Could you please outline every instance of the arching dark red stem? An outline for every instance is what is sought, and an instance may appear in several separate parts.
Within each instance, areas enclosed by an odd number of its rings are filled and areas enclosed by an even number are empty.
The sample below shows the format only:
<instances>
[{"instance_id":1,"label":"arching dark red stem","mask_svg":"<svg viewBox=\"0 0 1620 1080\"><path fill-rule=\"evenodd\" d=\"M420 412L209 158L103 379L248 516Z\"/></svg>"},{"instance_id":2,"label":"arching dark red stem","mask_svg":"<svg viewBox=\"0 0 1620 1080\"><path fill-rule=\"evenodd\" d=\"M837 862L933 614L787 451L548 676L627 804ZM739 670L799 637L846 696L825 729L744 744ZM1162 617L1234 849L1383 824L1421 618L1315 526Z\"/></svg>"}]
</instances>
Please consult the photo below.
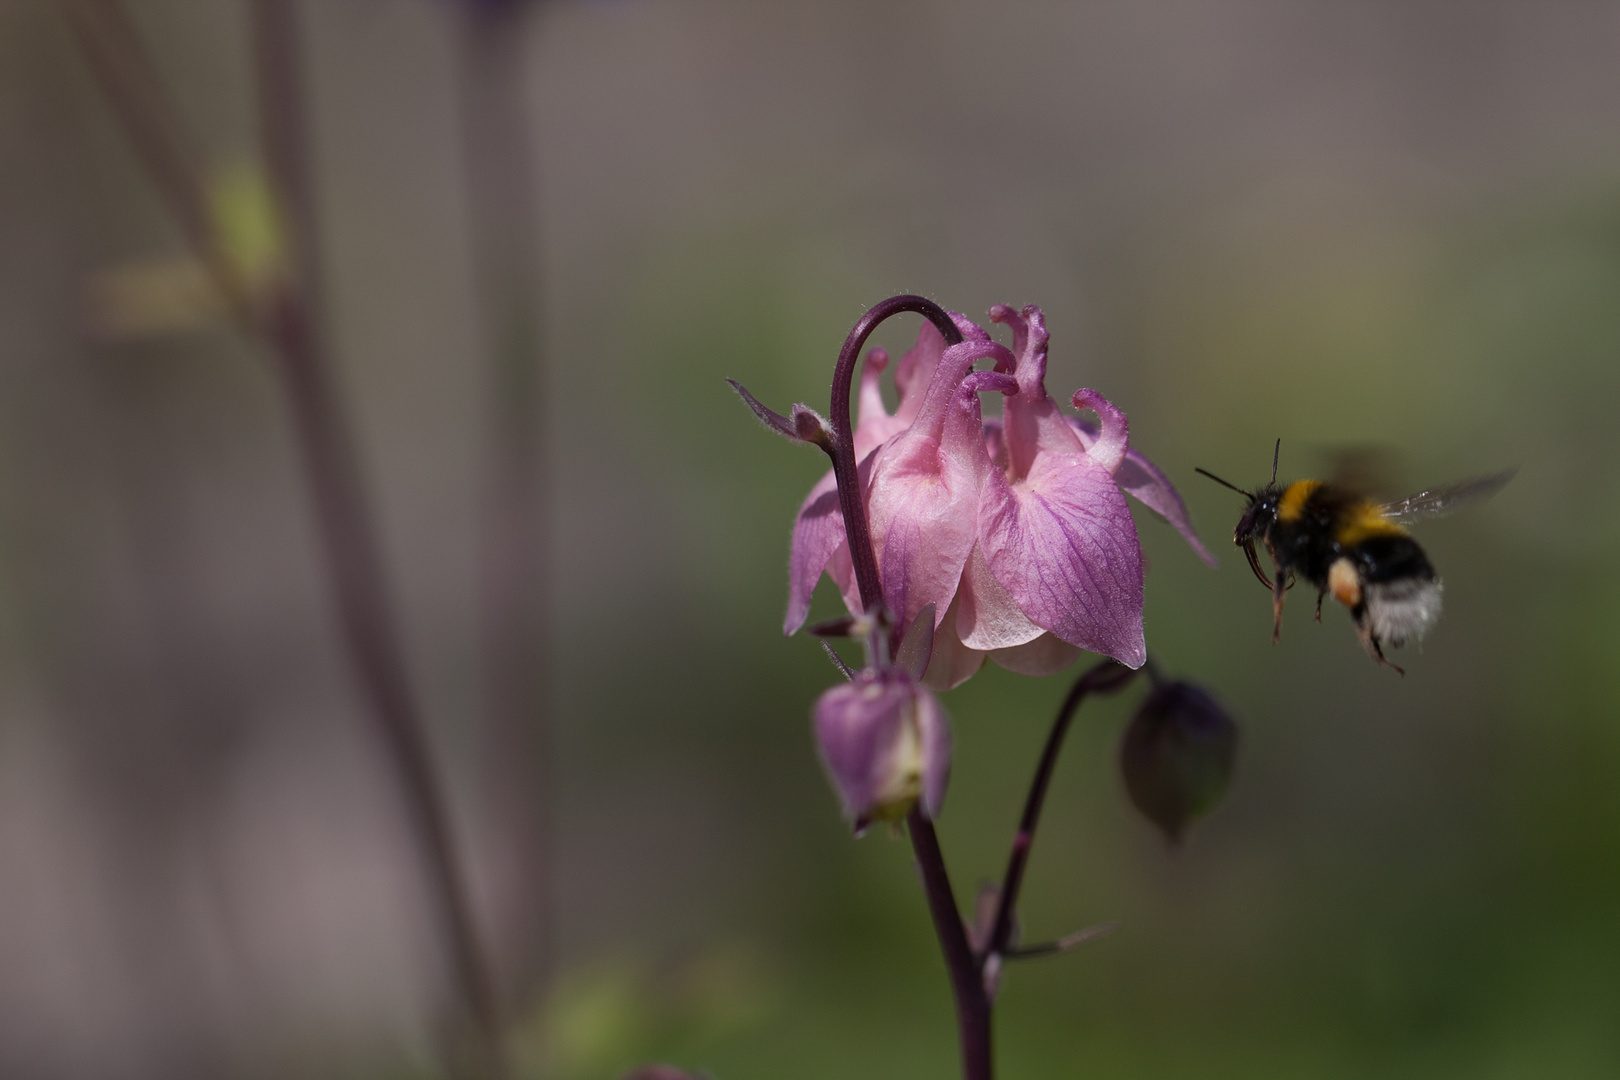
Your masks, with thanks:
<instances>
[{"instance_id":1,"label":"arching dark red stem","mask_svg":"<svg viewBox=\"0 0 1620 1080\"><path fill-rule=\"evenodd\" d=\"M834 433L828 450L833 464L849 548L864 612L873 614L881 608L882 590L855 461L850 396L856 361L868 337L885 319L907 311L921 314L936 326L948 345L959 344L964 338L947 311L931 301L916 295L898 295L874 305L853 326L840 353L833 380L829 419ZM957 1012L964 1080L992 1080L991 1005L969 942L932 823L916 808L908 817L909 832L923 880L924 889L951 981Z\"/></svg>"},{"instance_id":2,"label":"arching dark red stem","mask_svg":"<svg viewBox=\"0 0 1620 1080\"><path fill-rule=\"evenodd\" d=\"M888 298L868 309L852 328L841 351L833 379L829 418L834 434L831 454L848 541L863 610L868 613L876 612L881 602L882 591L858 478L858 464L855 459L850 405L851 389L857 359L866 340L879 324L898 313L913 312L923 315L940 331L948 345L961 343L963 336L948 313L937 304L921 296L905 294Z\"/></svg>"},{"instance_id":3,"label":"arching dark red stem","mask_svg":"<svg viewBox=\"0 0 1620 1080\"><path fill-rule=\"evenodd\" d=\"M1010 942L1017 902L1035 833L1058 756L1076 710L1087 695L1111 693L1124 687L1137 673L1112 660L1104 660L1078 677L1060 707L1042 752L1015 837L984 952L979 963L986 964L1006 953Z\"/></svg>"}]
</instances>

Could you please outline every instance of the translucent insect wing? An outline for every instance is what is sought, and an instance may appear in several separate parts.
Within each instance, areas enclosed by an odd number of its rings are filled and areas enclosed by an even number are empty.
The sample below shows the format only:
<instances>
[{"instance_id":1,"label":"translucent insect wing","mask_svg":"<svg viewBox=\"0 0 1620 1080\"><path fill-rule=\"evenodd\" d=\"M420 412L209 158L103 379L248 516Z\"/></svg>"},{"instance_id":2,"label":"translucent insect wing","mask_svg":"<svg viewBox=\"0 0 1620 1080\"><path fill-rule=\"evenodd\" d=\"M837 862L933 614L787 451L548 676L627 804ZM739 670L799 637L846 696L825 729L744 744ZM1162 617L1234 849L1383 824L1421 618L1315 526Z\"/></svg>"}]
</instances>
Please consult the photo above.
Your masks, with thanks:
<instances>
[{"instance_id":1,"label":"translucent insect wing","mask_svg":"<svg viewBox=\"0 0 1620 1080\"><path fill-rule=\"evenodd\" d=\"M1469 504L1491 497L1508 483L1517 472L1517 466L1486 477L1478 478L1424 491L1381 505L1378 510L1387 518L1399 524L1406 524L1445 516Z\"/></svg>"}]
</instances>

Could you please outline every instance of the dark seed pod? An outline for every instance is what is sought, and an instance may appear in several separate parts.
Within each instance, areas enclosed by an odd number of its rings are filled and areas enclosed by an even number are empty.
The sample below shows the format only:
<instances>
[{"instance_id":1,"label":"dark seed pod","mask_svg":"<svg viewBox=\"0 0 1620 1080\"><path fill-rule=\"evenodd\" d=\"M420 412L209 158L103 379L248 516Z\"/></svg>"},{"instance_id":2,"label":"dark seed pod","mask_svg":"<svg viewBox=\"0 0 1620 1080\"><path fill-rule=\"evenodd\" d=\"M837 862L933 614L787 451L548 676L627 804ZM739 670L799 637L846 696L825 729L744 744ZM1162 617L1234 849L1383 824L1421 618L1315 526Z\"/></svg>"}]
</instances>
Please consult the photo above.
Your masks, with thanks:
<instances>
[{"instance_id":1,"label":"dark seed pod","mask_svg":"<svg viewBox=\"0 0 1620 1080\"><path fill-rule=\"evenodd\" d=\"M1189 822L1212 809L1225 792L1233 773L1239 732L1234 721L1207 692L1188 682L1167 682L1155 687L1132 719L1121 743L1120 764L1126 787L1133 804L1175 843L1179 843Z\"/></svg>"}]
</instances>

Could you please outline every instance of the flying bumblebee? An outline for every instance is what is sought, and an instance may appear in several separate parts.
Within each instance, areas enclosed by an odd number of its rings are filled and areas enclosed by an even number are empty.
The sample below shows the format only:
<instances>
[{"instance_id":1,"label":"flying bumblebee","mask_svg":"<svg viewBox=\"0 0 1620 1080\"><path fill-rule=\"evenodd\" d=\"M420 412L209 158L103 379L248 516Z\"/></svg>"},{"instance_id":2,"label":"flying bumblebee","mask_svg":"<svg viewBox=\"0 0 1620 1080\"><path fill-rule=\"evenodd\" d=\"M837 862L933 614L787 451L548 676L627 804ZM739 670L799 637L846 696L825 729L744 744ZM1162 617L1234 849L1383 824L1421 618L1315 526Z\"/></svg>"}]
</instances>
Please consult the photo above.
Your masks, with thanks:
<instances>
[{"instance_id":1,"label":"flying bumblebee","mask_svg":"<svg viewBox=\"0 0 1620 1080\"><path fill-rule=\"evenodd\" d=\"M1279 639L1284 597L1296 574L1318 588L1316 618L1320 622L1322 600L1329 592L1350 610L1362 646L1374 660L1403 674L1403 670L1386 659L1383 645L1398 646L1425 633L1440 613L1442 584L1423 550L1403 526L1450 513L1463 505L1495 494L1514 476L1516 469L1425 491L1392 502L1376 503L1348 484L1302 479L1281 487L1276 481L1280 439L1274 452L1271 483L1255 491L1246 491L1200 468L1195 470L1244 496L1249 503L1236 528L1233 542L1244 550L1254 574L1273 594L1274 643ZM1255 544L1263 543L1277 569L1274 578L1261 568Z\"/></svg>"}]
</instances>

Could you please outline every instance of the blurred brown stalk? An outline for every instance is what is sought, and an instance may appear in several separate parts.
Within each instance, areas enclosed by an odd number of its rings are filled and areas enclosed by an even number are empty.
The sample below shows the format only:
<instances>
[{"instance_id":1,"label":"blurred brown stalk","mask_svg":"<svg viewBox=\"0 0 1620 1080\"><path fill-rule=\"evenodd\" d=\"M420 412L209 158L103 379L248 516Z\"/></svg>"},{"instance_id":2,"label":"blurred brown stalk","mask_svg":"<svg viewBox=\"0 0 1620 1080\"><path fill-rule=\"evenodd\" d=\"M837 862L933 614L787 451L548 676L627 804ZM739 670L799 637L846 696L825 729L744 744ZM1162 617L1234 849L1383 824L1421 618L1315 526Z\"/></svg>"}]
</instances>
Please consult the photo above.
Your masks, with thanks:
<instances>
[{"instance_id":1,"label":"blurred brown stalk","mask_svg":"<svg viewBox=\"0 0 1620 1080\"><path fill-rule=\"evenodd\" d=\"M420 709L406 672L403 648L349 425L333 384L325 338L316 208L308 150L299 29L295 5L287 0L250 0L251 34L264 159L289 253L286 271L253 290L227 250L210 209L201 169L136 31L115 0L62 0L79 44L111 106L184 233L244 330L268 345L296 430L334 602L352 662L391 763L423 867L425 883L471 1029L476 1072L498 1080L506 1074L499 1007L493 978L478 942L471 900L428 745Z\"/></svg>"}]
</instances>

